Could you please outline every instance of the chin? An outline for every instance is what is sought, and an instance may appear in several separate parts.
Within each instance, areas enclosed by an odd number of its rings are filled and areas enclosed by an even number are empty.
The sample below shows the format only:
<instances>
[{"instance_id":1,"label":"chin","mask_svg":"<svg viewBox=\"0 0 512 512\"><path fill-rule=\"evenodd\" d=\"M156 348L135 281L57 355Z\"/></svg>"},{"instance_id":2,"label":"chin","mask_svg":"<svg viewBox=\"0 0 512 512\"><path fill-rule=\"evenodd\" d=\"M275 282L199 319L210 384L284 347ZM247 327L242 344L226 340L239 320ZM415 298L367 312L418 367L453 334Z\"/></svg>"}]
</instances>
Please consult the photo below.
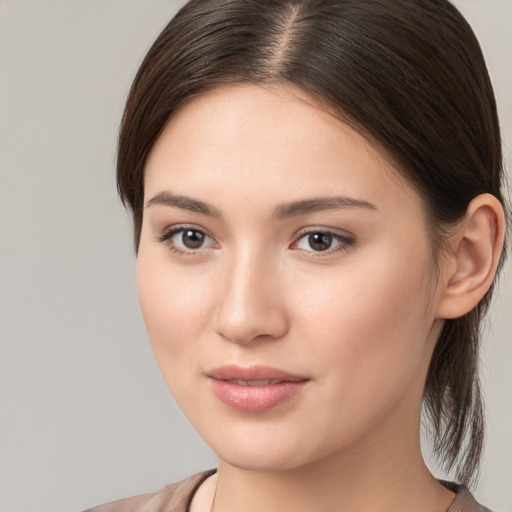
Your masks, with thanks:
<instances>
[{"instance_id":1,"label":"chin","mask_svg":"<svg viewBox=\"0 0 512 512\"><path fill-rule=\"evenodd\" d=\"M274 425L261 425L257 428L224 429L215 433L197 431L221 460L237 468L249 471L271 472L296 470L328 455L333 447L319 444L312 445L304 440L306 439L319 441L310 433L301 436L297 429L292 433L282 426Z\"/></svg>"},{"instance_id":2,"label":"chin","mask_svg":"<svg viewBox=\"0 0 512 512\"><path fill-rule=\"evenodd\" d=\"M232 466L242 470L258 472L273 472L290 471L295 470L307 464L307 461L298 460L297 454L289 454L277 453L273 450L269 450L265 453L247 453L243 454L239 453L232 453L232 450L225 454L218 454L219 458Z\"/></svg>"}]
</instances>

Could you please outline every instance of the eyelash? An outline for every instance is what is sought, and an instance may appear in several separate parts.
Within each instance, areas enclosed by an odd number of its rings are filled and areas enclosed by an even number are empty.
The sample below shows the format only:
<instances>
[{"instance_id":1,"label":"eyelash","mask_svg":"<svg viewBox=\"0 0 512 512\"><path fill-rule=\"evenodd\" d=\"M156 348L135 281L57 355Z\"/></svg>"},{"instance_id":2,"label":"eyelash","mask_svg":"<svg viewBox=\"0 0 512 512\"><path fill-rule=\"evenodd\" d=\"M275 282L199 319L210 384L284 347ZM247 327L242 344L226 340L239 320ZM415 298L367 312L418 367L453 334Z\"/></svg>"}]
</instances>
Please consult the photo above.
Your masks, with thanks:
<instances>
[{"instance_id":1,"label":"eyelash","mask_svg":"<svg viewBox=\"0 0 512 512\"><path fill-rule=\"evenodd\" d=\"M332 238L332 241L339 244L333 248L330 248L323 251L305 250L303 251L307 252L309 257L321 258L322 257L327 257L339 252L345 252L355 243L355 239L353 237L336 233L327 229L317 228L309 228L306 230L298 233L294 238L292 245L296 245L302 240L313 235L326 235Z\"/></svg>"},{"instance_id":2,"label":"eyelash","mask_svg":"<svg viewBox=\"0 0 512 512\"><path fill-rule=\"evenodd\" d=\"M310 257L325 257L338 252L343 252L349 249L355 242L355 238L345 235L341 235L325 229L310 229L295 234L291 248L307 237L313 235L326 235L331 237L332 241L339 244L333 248L330 248L323 251L303 250L308 253ZM185 256L199 256L205 247L200 247L196 249L185 249L177 246L172 240L175 236L188 230L201 234L213 241L213 237L203 230L191 225L174 226L156 237L156 241L167 245L168 249L174 253ZM298 248L293 250L302 250Z\"/></svg>"},{"instance_id":3,"label":"eyelash","mask_svg":"<svg viewBox=\"0 0 512 512\"><path fill-rule=\"evenodd\" d=\"M172 227L156 237L157 242L165 243L170 251L179 255L188 256L200 256L202 247L195 250L193 249L187 249L176 246L172 241L173 237L180 233L183 233L187 231L193 231L199 233L212 240L214 239L203 230L191 225L180 225Z\"/></svg>"}]
</instances>

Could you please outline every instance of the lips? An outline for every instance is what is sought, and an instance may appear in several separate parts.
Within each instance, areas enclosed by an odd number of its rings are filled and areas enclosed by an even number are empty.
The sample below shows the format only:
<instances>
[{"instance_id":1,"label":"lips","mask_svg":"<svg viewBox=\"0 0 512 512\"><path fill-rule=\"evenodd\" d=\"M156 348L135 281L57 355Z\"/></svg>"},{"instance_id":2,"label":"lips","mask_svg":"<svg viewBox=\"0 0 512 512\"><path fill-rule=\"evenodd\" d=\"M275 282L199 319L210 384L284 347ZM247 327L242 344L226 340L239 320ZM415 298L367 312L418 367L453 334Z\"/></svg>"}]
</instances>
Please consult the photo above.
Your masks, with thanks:
<instances>
[{"instance_id":1,"label":"lips","mask_svg":"<svg viewBox=\"0 0 512 512\"><path fill-rule=\"evenodd\" d=\"M230 380L226 381L236 385L245 386L260 386L277 384L283 381L278 380L257 380L247 381L236 379L232 379Z\"/></svg>"},{"instance_id":2,"label":"lips","mask_svg":"<svg viewBox=\"0 0 512 512\"><path fill-rule=\"evenodd\" d=\"M309 380L302 376L294 375L284 371L270 367L262 366L242 367L234 365L226 365L213 370L208 374L212 391L222 403L236 410L251 413L265 412L297 396Z\"/></svg>"}]
</instances>

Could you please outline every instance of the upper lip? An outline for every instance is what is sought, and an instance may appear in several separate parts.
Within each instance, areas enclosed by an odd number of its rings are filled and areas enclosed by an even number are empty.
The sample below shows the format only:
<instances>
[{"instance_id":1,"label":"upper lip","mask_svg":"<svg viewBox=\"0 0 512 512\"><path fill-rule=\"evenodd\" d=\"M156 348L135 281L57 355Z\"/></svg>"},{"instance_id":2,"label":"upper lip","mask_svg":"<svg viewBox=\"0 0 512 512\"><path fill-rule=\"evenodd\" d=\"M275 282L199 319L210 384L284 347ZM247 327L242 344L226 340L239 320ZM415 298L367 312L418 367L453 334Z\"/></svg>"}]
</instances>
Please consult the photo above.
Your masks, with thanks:
<instances>
[{"instance_id":1,"label":"upper lip","mask_svg":"<svg viewBox=\"0 0 512 512\"><path fill-rule=\"evenodd\" d=\"M273 367L261 365L256 365L245 367L234 364L230 364L215 368L208 372L208 376L217 380L261 381L268 381L266 380L277 381L294 382L310 380L303 376L290 373Z\"/></svg>"}]
</instances>

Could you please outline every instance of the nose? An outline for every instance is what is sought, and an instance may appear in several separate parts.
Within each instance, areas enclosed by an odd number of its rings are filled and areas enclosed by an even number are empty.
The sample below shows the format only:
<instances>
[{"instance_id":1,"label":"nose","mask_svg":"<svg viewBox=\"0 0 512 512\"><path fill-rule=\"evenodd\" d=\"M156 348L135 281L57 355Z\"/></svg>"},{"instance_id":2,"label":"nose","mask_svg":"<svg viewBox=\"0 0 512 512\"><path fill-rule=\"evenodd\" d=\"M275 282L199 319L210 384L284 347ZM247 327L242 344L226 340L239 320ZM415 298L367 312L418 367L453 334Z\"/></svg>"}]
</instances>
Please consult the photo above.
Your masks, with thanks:
<instances>
[{"instance_id":1,"label":"nose","mask_svg":"<svg viewBox=\"0 0 512 512\"><path fill-rule=\"evenodd\" d=\"M288 318L283 300L284 290L280 289L278 271L269 259L253 254L247 254L234 257L232 261L226 265L219 279L220 296L215 321L215 330L222 337L232 342L240 344L247 344L258 339L277 339L283 337L288 329Z\"/></svg>"}]
</instances>

